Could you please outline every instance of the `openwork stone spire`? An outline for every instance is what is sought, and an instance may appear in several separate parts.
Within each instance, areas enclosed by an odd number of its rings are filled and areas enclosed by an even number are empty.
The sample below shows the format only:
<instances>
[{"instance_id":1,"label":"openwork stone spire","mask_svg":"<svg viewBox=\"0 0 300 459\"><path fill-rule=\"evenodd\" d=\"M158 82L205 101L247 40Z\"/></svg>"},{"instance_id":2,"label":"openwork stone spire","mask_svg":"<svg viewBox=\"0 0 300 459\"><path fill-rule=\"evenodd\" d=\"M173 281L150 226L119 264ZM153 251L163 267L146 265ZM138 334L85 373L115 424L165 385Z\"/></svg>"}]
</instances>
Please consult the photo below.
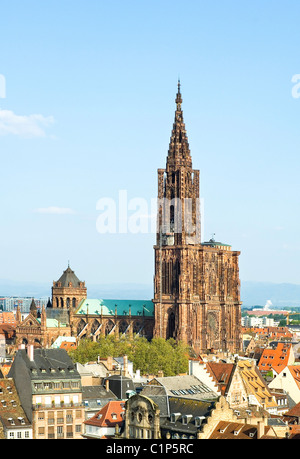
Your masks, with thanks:
<instances>
[{"instance_id":1,"label":"openwork stone spire","mask_svg":"<svg viewBox=\"0 0 300 459\"><path fill-rule=\"evenodd\" d=\"M192 162L190 153L188 140L186 132L185 125L183 118L183 114L181 106L182 104L182 97L180 89L180 81L178 81L178 90L175 101L176 103L175 119L173 125L170 141L168 153L167 163L170 165L181 165L192 166Z\"/></svg>"}]
</instances>

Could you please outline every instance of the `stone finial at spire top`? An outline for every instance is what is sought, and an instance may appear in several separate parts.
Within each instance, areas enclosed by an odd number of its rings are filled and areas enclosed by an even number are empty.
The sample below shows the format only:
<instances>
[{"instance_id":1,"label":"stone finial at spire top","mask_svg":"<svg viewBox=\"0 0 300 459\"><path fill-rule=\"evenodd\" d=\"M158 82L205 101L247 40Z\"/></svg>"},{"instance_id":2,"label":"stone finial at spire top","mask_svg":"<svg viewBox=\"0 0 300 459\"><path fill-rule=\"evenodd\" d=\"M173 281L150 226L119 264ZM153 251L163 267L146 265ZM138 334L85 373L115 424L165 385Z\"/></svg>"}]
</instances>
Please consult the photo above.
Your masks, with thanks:
<instances>
[{"instance_id":1,"label":"stone finial at spire top","mask_svg":"<svg viewBox=\"0 0 300 459\"><path fill-rule=\"evenodd\" d=\"M180 85L180 80L178 80L178 91L176 97L177 110L181 110L182 97L181 94L180 89L181 83Z\"/></svg>"}]
</instances>

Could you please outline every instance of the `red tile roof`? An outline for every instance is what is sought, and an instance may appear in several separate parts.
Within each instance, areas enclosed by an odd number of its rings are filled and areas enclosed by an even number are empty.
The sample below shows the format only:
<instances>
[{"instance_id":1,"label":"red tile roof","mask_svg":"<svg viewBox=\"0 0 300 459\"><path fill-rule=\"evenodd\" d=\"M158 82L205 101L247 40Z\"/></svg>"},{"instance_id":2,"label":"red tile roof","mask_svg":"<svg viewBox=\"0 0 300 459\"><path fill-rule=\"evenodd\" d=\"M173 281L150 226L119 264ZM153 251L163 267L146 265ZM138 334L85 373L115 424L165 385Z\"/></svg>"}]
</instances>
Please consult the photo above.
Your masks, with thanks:
<instances>
[{"instance_id":1,"label":"red tile roof","mask_svg":"<svg viewBox=\"0 0 300 459\"><path fill-rule=\"evenodd\" d=\"M99 427L113 427L117 424L121 424L124 420L125 406L125 401L111 401L106 404L98 413L86 421L85 420L85 424L94 426Z\"/></svg>"},{"instance_id":2,"label":"red tile roof","mask_svg":"<svg viewBox=\"0 0 300 459\"><path fill-rule=\"evenodd\" d=\"M292 407L289 411L285 413L285 416L293 416L300 417L300 401L299 403ZM300 429L300 426L299 427Z\"/></svg>"},{"instance_id":3,"label":"red tile roof","mask_svg":"<svg viewBox=\"0 0 300 459\"><path fill-rule=\"evenodd\" d=\"M208 362L206 365L207 370L211 375L214 379L220 390L222 395L226 394L226 390L231 379L231 376L235 366L234 364L217 362Z\"/></svg>"},{"instance_id":4,"label":"red tile roof","mask_svg":"<svg viewBox=\"0 0 300 459\"><path fill-rule=\"evenodd\" d=\"M300 391L300 365L289 365L288 368L297 385L297 386Z\"/></svg>"},{"instance_id":5,"label":"red tile roof","mask_svg":"<svg viewBox=\"0 0 300 459\"><path fill-rule=\"evenodd\" d=\"M76 349L77 347L76 343L74 342L63 341L60 346L61 349L66 349L64 350L68 351L72 349Z\"/></svg>"},{"instance_id":6,"label":"red tile roof","mask_svg":"<svg viewBox=\"0 0 300 459\"><path fill-rule=\"evenodd\" d=\"M265 348L258 363L258 367L260 371L268 371L272 369L275 369L277 373L279 372L288 365L291 349L291 344L282 343L278 343L277 347L275 349L271 349Z\"/></svg>"}]
</instances>

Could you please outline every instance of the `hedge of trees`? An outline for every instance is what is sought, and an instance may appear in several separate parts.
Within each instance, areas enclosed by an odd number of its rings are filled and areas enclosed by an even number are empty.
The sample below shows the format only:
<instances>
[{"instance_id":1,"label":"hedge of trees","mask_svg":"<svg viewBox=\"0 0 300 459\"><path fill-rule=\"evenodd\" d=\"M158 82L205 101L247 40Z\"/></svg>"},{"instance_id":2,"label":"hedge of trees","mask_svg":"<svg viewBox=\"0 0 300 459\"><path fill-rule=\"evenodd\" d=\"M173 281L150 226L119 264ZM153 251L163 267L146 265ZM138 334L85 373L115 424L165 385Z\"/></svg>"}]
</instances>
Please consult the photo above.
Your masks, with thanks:
<instances>
[{"instance_id":1,"label":"hedge of trees","mask_svg":"<svg viewBox=\"0 0 300 459\"><path fill-rule=\"evenodd\" d=\"M130 340L126 338L117 339L113 336L100 337L98 341L81 340L77 348L69 351L70 356L74 362L78 362L83 364L92 361L97 361L98 357L105 360L108 356L117 357L121 357L127 355L129 360L133 362L133 371L139 369L142 374L157 374L161 369L166 377L188 372L189 348L184 344L173 339L165 340L161 338L155 338L150 342L143 338L137 338Z\"/></svg>"}]
</instances>

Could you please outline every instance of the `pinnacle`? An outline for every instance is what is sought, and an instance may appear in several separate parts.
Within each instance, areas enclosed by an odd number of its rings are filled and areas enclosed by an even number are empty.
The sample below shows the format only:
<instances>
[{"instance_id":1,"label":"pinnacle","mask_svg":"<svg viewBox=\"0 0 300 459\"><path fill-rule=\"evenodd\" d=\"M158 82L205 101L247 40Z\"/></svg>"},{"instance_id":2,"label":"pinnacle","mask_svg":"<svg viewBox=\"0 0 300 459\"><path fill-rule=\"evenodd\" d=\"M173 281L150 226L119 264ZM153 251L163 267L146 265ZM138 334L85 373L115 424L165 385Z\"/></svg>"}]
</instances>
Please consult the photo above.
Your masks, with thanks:
<instances>
[{"instance_id":1,"label":"pinnacle","mask_svg":"<svg viewBox=\"0 0 300 459\"><path fill-rule=\"evenodd\" d=\"M178 161L182 164L187 162L191 166L191 159L188 140L186 133L185 126L183 118L183 113L181 107L182 101L182 97L180 87L180 81L178 81L178 90L175 101L176 105L175 118L171 135L168 154L168 161L173 160Z\"/></svg>"}]
</instances>

